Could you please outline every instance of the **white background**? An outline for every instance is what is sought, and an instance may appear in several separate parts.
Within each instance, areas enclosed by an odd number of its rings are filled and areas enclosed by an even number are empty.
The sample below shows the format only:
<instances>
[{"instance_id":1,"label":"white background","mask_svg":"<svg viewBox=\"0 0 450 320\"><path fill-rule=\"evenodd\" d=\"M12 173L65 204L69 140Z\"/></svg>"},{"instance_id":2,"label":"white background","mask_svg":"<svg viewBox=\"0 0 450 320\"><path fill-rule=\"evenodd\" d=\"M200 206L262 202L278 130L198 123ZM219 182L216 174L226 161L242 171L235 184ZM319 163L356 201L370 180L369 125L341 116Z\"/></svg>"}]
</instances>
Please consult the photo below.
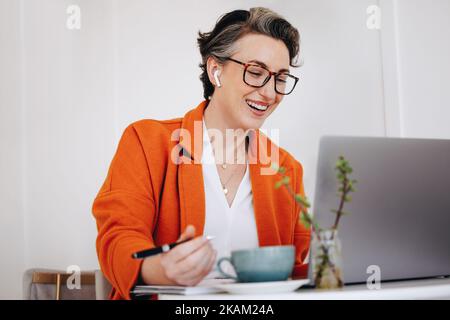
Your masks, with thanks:
<instances>
[{"instance_id":1,"label":"white background","mask_svg":"<svg viewBox=\"0 0 450 320\"><path fill-rule=\"evenodd\" d=\"M315 166L320 136L326 134L439 138L450 139L450 19L450 0L367 0L223 1L201 0L192 1L96 0L0 0L0 298L22 298L21 279L24 270L31 267L64 268L74 264L85 270L98 269L95 248L96 227L91 212L92 202L104 179L121 133L128 124L142 118L166 119L182 116L202 100L202 87L198 78L200 57L196 44L197 31L210 31L219 16L234 9L267 6L283 15L300 30L302 38L301 48L304 66L294 71L301 79L295 93L285 99L263 127L280 129L280 143L304 165L306 193L312 198L314 194ZM81 30L66 29L67 7L75 3L81 7ZM368 30L366 7L380 5L382 12L381 30Z\"/></svg>"}]
</instances>

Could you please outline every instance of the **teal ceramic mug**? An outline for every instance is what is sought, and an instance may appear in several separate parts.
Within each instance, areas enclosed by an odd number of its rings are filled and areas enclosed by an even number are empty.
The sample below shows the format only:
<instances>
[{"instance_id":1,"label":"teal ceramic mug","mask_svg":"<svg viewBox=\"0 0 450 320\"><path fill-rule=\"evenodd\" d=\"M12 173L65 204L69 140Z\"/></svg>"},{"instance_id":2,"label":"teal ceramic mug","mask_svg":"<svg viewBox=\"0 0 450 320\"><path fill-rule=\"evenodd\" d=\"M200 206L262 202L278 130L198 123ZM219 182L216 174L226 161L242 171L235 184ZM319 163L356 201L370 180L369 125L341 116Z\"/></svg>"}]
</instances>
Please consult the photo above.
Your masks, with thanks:
<instances>
[{"instance_id":1,"label":"teal ceramic mug","mask_svg":"<svg viewBox=\"0 0 450 320\"><path fill-rule=\"evenodd\" d=\"M295 246L291 245L284 246L270 246L244 250L231 251L231 258L225 257L219 259L217 263L218 271L227 278L235 279L239 282L256 282L279 281L287 280L292 273L295 261ZM237 277L224 272L221 266L221 264L227 261L232 265L236 273Z\"/></svg>"}]
</instances>

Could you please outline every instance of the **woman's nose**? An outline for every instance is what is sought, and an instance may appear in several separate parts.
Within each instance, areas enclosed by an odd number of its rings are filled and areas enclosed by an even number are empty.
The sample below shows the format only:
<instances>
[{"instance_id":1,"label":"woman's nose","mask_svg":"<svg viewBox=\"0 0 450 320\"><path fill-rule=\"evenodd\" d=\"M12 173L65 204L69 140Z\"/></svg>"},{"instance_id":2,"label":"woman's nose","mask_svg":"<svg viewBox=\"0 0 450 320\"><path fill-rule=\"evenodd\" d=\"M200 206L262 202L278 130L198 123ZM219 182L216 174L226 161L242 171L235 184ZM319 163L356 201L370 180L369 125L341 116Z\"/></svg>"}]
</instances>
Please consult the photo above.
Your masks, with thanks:
<instances>
[{"instance_id":1,"label":"woman's nose","mask_svg":"<svg viewBox=\"0 0 450 320\"><path fill-rule=\"evenodd\" d=\"M265 97L267 101L274 101L275 99L277 94L275 90L275 80L273 76L272 76L266 84L258 90L261 95Z\"/></svg>"}]
</instances>

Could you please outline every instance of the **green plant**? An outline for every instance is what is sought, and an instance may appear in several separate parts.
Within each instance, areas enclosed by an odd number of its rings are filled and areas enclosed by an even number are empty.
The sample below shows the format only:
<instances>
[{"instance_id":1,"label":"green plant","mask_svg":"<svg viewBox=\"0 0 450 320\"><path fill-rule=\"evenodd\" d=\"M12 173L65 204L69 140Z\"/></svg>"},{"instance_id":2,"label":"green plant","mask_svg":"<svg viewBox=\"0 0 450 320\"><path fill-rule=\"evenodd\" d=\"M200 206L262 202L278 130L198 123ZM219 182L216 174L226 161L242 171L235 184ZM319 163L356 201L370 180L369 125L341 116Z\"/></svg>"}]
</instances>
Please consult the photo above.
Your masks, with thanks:
<instances>
[{"instance_id":1,"label":"green plant","mask_svg":"<svg viewBox=\"0 0 450 320\"><path fill-rule=\"evenodd\" d=\"M340 156L337 161L335 167L337 174L336 176L339 183L337 196L340 196L338 210L330 210L337 215L335 221L331 228L337 231L341 217L348 214L347 212L343 211L345 203L351 201L350 193L356 191L354 186L358 182L355 180L350 180L349 176L353 171L347 160L342 156ZM296 202L300 204L300 212L299 219L307 229L311 228L316 234L322 229L312 215L308 211L311 205L307 197L300 194L295 193L290 184L290 177L285 175L286 169L277 165L273 165L272 168L283 178L275 183L275 188L277 189L284 185L288 191L294 198Z\"/></svg>"},{"instance_id":2,"label":"green plant","mask_svg":"<svg viewBox=\"0 0 450 320\"><path fill-rule=\"evenodd\" d=\"M306 196L295 193L290 184L290 177L285 175L286 171L284 167L273 166L273 169L282 176L281 180L276 182L275 187L277 189L284 185L288 191L294 198L296 202L300 204L300 210L299 219L307 229L311 228L311 231L318 241L317 248L317 264L315 270L315 283L318 288L334 288L343 286L342 273L339 264L337 266L331 255L330 250L341 250L336 248L331 248L329 245L330 240L334 240L334 236L338 228L340 220L342 216L349 213L343 211L345 203L351 201L350 193L355 191L356 180L352 180L348 177L353 171L348 161L341 155L336 162L335 169L337 172L336 176L338 181L338 190L339 204L337 210L330 210L337 215L333 226L329 229L331 235L331 239L321 239L321 235L323 230L315 219L308 211L310 204Z\"/></svg>"}]
</instances>

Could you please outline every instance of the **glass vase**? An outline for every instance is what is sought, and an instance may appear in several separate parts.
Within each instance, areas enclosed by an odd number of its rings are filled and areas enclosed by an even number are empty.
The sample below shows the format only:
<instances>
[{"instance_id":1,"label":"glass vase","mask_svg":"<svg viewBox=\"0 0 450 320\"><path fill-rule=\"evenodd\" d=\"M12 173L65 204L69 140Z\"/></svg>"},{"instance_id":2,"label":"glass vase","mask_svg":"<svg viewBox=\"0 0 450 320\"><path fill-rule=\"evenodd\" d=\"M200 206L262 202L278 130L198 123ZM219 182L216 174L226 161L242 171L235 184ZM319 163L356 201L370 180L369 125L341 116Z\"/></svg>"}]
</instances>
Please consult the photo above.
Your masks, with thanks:
<instances>
[{"instance_id":1,"label":"glass vase","mask_svg":"<svg viewBox=\"0 0 450 320\"><path fill-rule=\"evenodd\" d=\"M336 229L325 229L313 233L312 242L312 264L315 286L319 289L334 289L343 287L342 257L341 250L341 243Z\"/></svg>"}]
</instances>

